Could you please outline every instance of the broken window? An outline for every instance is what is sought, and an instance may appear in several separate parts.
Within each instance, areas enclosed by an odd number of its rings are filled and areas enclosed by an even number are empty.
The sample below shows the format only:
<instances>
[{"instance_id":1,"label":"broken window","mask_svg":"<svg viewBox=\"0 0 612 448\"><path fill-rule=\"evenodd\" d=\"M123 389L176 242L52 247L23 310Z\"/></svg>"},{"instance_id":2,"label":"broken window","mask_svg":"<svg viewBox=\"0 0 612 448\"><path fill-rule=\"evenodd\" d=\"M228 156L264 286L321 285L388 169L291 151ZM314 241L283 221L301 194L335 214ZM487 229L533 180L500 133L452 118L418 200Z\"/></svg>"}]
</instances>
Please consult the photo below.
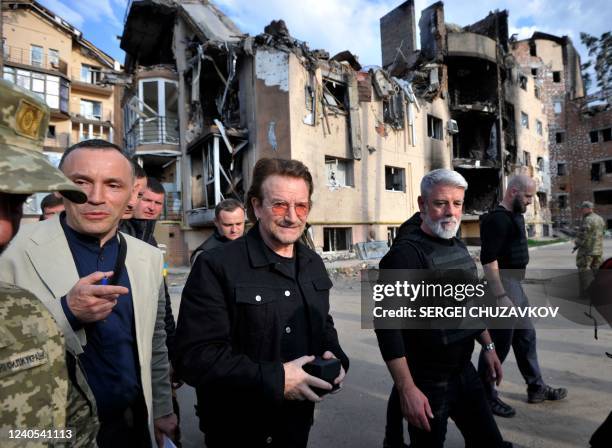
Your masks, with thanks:
<instances>
[{"instance_id":1,"label":"broken window","mask_svg":"<svg viewBox=\"0 0 612 448\"><path fill-rule=\"evenodd\" d=\"M531 71L532 76L537 77L538 73L538 69L536 68L532 68Z\"/></svg>"},{"instance_id":2,"label":"broken window","mask_svg":"<svg viewBox=\"0 0 612 448\"><path fill-rule=\"evenodd\" d=\"M537 56L536 45L536 43L532 41L529 44L530 56Z\"/></svg>"},{"instance_id":3,"label":"broken window","mask_svg":"<svg viewBox=\"0 0 612 448\"><path fill-rule=\"evenodd\" d=\"M327 176L327 185L332 187L345 186L354 186L353 175L353 160L348 160L325 156L325 161Z\"/></svg>"},{"instance_id":4,"label":"broken window","mask_svg":"<svg viewBox=\"0 0 612 448\"><path fill-rule=\"evenodd\" d=\"M540 87L536 85L535 87L534 85L534 92L535 98L540 99L541 97L541 91Z\"/></svg>"},{"instance_id":5,"label":"broken window","mask_svg":"<svg viewBox=\"0 0 612 448\"><path fill-rule=\"evenodd\" d=\"M604 142L612 140L612 128L606 128L601 131L602 133L602 138Z\"/></svg>"},{"instance_id":6,"label":"broken window","mask_svg":"<svg viewBox=\"0 0 612 448\"><path fill-rule=\"evenodd\" d=\"M405 192L405 170L402 168L387 166L385 166L385 189L388 191L398 191Z\"/></svg>"},{"instance_id":7,"label":"broken window","mask_svg":"<svg viewBox=\"0 0 612 448\"><path fill-rule=\"evenodd\" d=\"M547 207L547 194L544 192L538 192L537 195L540 207L540 208L544 208Z\"/></svg>"},{"instance_id":8,"label":"broken window","mask_svg":"<svg viewBox=\"0 0 612 448\"><path fill-rule=\"evenodd\" d=\"M528 129L529 127L529 118L527 113L521 112L521 126L524 128Z\"/></svg>"},{"instance_id":9,"label":"broken window","mask_svg":"<svg viewBox=\"0 0 612 448\"><path fill-rule=\"evenodd\" d=\"M605 173L608 174L612 173L612 160L606 160L605 162L604 160L604 165Z\"/></svg>"},{"instance_id":10,"label":"broken window","mask_svg":"<svg viewBox=\"0 0 612 448\"><path fill-rule=\"evenodd\" d=\"M607 219L607 229L612 229L612 219Z\"/></svg>"},{"instance_id":11,"label":"broken window","mask_svg":"<svg viewBox=\"0 0 612 448\"><path fill-rule=\"evenodd\" d=\"M519 82L520 88L526 91L527 89L527 87L528 81L526 76L522 74L519 74Z\"/></svg>"},{"instance_id":12,"label":"broken window","mask_svg":"<svg viewBox=\"0 0 612 448\"><path fill-rule=\"evenodd\" d=\"M561 209L563 209L567 207L568 206L568 202L567 200L568 196L566 195L559 195L558 198L558 207Z\"/></svg>"},{"instance_id":13,"label":"broken window","mask_svg":"<svg viewBox=\"0 0 612 448\"><path fill-rule=\"evenodd\" d=\"M563 109L563 104L561 100L554 100L553 105L555 114L561 114Z\"/></svg>"},{"instance_id":14,"label":"broken window","mask_svg":"<svg viewBox=\"0 0 612 448\"><path fill-rule=\"evenodd\" d=\"M538 135L542 136L543 134L543 126L541 121L540 120L536 120L536 130Z\"/></svg>"},{"instance_id":15,"label":"broken window","mask_svg":"<svg viewBox=\"0 0 612 448\"><path fill-rule=\"evenodd\" d=\"M343 83L324 78L323 81L323 95L326 106L338 111L346 111L347 97L347 86Z\"/></svg>"},{"instance_id":16,"label":"broken window","mask_svg":"<svg viewBox=\"0 0 612 448\"><path fill-rule=\"evenodd\" d=\"M598 162L594 163L592 163L591 170L591 180L594 181L599 181L601 176L601 164Z\"/></svg>"},{"instance_id":17,"label":"broken window","mask_svg":"<svg viewBox=\"0 0 612 448\"><path fill-rule=\"evenodd\" d=\"M324 227L324 239L323 252L329 252L350 251L352 244L352 235L351 228L328 227Z\"/></svg>"},{"instance_id":18,"label":"broken window","mask_svg":"<svg viewBox=\"0 0 612 448\"><path fill-rule=\"evenodd\" d=\"M565 132L557 132L555 135L556 144L557 143L563 143L565 135L564 136Z\"/></svg>"},{"instance_id":19,"label":"broken window","mask_svg":"<svg viewBox=\"0 0 612 448\"><path fill-rule=\"evenodd\" d=\"M387 227L387 241L389 248L392 245L397 235L399 227L395 226L393 227Z\"/></svg>"},{"instance_id":20,"label":"broken window","mask_svg":"<svg viewBox=\"0 0 612 448\"><path fill-rule=\"evenodd\" d=\"M560 176L564 176L567 174L566 167L566 163L564 162L557 164L557 175Z\"/></svg>"},{"instance_id":21,"label":"broken window","mask_svg":"<svg viewBox=\"0 0 612 448\"><path fill-rule=\"evenodd\" d=\"M598 131L590 131L589 135L590 137L590 142L593 143L597 143L599 140Z\"/></svg>"},{"instance_id":22,"label":"broken window","mask_svg":"<svg viewBox=\"0 0 612 448\"><path fill-rule=\"evenodd\" d=\"M612 204L612 190L608 189L607 190L593 191L594 199L595 204L604 205Z\"/></svg>"},{"instance_id":23,"label":"broken window","mask_svg":"<svg viewBox=\"0 0 612 448\"><path fill-rule=\"evenodd\" d=\"M428 133L428 137L435 139L442 140L443 138L443 133L442 120L438 118L428 114L427 117Z\"/></svg>"},{"instance_id":24,"label":"broken window","mask_svg":"<svg viewBox=\"0 0 612 448\"><path fill-rule=\"evenodd\" d=\"M543 171L544 169L544 159L541 157L537 157L537 160L536 165L538 170Z\"/></svg>"},{"instance_id":25,"label":"broken window","mask_svg":"<svg viewBox=\"0 0 612 448\"><path fill-rule=\"evenodd\" d=\"M526 151L523 151L523 157L524 165L527 166L531 166L531 162L530 153Z\"/></svg>"},{"instance_id":26,"label":"broken window","mask_svg":"<svg viewBox=\"0 0 612 448\"><path fill-rule=\"evenodd\" d=\"M383 100L383 119L384 123L389 124L396 129L403 129L404 125L404 105L403 96L400 94L395 94Z\"/></svg>"},{"instance_id":27,"label":"broken window","mask_svg":"<svg viewBox=\"0 0 612 448\"><path fill-rule=\"evenodd\" d=\"M55 139L56 137L56 126L54 125L49 125L47 131L46 137L51 139Z\"/></svg>"},{"instance_id":28,"label":"broken window","mask_svg":"<svg viewBox=\"0 0 612 448\"><path fill-rule=\"evenodd\" d=\"M562 82L561 81L561 72L559 71L553 71L553 82L558 83Z\"/></svg>"}]
</instances>

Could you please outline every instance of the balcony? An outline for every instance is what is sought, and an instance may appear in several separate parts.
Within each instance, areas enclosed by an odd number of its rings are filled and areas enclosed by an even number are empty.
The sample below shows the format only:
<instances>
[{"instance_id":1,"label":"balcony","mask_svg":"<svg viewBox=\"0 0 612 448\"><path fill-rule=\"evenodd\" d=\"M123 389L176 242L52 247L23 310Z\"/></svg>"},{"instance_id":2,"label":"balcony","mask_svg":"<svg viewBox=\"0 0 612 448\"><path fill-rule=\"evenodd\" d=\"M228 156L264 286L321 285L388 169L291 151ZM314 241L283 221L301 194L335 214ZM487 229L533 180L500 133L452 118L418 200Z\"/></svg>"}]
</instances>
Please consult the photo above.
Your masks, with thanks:
<instances>
[{"instance_id":1,"label":"balcony","mask_svg":"<svg viewBox=\"0 0 612 448\"><path fill-rule=\"evenodd\" d=\"M179 155L180 151L178 147L179 142L178 119L160 116L148 118L138 118L131 128L126 134L126 150L137 154L145 152L151 154L158 153L161 155Z\"/></svg>"},{"instance_id":2,"label":"balcony","mask_svg":"<svg viewBox=\"0 0 612 448\"><path fill-rule=\"evenodd\" d=\"M23 68L34 68L35 70L52 74L61 74L67 77L68 71L67 62L56 57L50 58L48 54L42 54L37 57L33 55L31 49L27 49L13 46L4 46L4 62L8 65L14 65Z\"/></svg>"},{"instance_id":3,"label":"balcony","mask_svg":"<svg viewBox=\"0 0 612 448\"><path fill-rule=\"evenodd\" d=\"M496 42L492 39L484 35L468 32L462 32L458 33L449 33L447 38L448 44L448 56L463 57L471 57L485 59L495 63L497 61Z\"/></svg>"},{"instance_id":4,"label":"balcony","mask_svg":"<svg viewBox=\"0 0 612 448\"><path fill-rule=\"evenodd\" d=\"M78 113L71 113L70 117L73 123L77 123L90 124L96 125L103 124L108 125L108 123L113 123L113 116L112 111L108 110L104 112L101 112L100 115Z\"/></svg>"},{"instance_id":5,"label":"balcony","mask_svg":"<svg viewBox=\"0 0 612 448\"><path fill-rule=\"evenodd\" d=\"M101 71L96 71L90 70L85 73L79 69L73 69L71 74L72 88L73 91L79 91L87 93L91 93L108 97L112 95L114 89L109 85L102 85L100 82L103 75Z\"/></svg>"}]
</instances>

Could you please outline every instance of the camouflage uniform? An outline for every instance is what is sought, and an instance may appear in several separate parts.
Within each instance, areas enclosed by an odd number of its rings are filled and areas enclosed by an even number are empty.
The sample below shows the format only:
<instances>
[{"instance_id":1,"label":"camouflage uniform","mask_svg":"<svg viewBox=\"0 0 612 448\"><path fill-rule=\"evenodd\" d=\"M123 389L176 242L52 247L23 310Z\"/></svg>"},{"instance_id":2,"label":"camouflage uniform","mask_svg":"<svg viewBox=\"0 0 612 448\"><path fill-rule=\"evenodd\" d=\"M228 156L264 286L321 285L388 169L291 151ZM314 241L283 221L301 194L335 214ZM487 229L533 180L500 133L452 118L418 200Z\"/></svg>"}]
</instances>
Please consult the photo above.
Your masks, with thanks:
<instances>
[{"instance_id":1,"label":"camouflage uniform","mask_svg":"<svg viewBox=\"0 0 612 448\"><path fill-rule=\"evenodd\" d=\"M585 271L589 269L598 269L602 262L603 250L603 238L605 230L605 223L602 217L593 212L584 217L577 237L575 243L577 249L576 262L579 271Z\"/></svg>"},{"instance_id":2,"label":"camouflage uniform","mask_svg":"<svg viewBox=\"0 0 612 448\"><path fill-rule=\"evenodd\" d=\"M93 396L78 365L78 358L67 352L64 337L52 315L42 303L29 292L13 285L0 282L0 446L39 447L57 446L84 447L96 446L95 438L99 426ZM35 192L60 191L62 195L78 203L86 202L85 194L47 161L42 152L43 141L49 121L49 109L37 96L4 80L0 80L0 192L10 194L30 194ZM69 442L56 440L51 443L32 439L8 440L8 431L28 428L49 430L67 428L73 429L74 438Z\"/></svg>"}]
</instances>

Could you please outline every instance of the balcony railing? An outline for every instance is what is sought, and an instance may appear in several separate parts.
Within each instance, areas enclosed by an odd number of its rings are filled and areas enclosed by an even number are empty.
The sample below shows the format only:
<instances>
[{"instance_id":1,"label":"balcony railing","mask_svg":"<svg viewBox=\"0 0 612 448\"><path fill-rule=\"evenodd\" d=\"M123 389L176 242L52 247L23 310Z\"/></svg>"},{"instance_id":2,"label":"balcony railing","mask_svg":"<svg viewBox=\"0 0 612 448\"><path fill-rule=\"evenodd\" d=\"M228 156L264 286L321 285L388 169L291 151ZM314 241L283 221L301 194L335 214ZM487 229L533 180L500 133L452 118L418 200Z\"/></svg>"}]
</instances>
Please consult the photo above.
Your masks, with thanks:
<instances>
[{"instance_id":1,"label":"balcony railing","mask_svg":"<svg viewBox=\"0 0 612 448\"><path fill-rule=\"evenodd\" d=\"M160 117L154 117L152 118L139 118L132 127L126 134L126 145L128 150L134 151L137 146L144 145L155 144L178 145L179 141L178 120L174 118Z\"/></svg>"},{"instance_id":2,"label":"balcony railing","mask_svg":"<svg viewBox=\"0 0 612 448\"><path fill-rule=\"evenodd\" d=\"M12 63L24 65L35 68L47 70L57 71L67 76L68 69L67 62L56 57L51 57L47 54L41 54L39 58L33 56L31 49L27 49L13 46L4 46L4 59L5 63Z\"/></svg>"}]
</instances>

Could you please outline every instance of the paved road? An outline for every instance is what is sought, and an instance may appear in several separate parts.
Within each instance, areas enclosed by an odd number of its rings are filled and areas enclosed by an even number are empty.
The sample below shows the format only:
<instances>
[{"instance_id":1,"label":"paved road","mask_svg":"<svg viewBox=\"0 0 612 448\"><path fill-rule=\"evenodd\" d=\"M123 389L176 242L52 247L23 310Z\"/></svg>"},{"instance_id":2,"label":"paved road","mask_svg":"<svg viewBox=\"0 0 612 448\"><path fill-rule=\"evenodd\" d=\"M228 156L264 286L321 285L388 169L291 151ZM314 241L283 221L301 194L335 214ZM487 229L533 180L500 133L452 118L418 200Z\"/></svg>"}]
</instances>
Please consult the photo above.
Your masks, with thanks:
<instances>
[{"instance_id":1,"label":"paved road","mask_svg":"<svg viewBox=\"0 0 612 448\"><path fill-rule=\"evenodd\" d=\"M612 351L612 332L609 327L599 330L599 340L594 340L592 328L578 326L567 321L560 321L548 329L538 331L538 352L546 382L569 389L569 398L560 402L531 405L526 402L525 387L511 353L504 365L505 378L500 390L505 400L518 410L515 418L497 420L503 435L517 447L532 448L566 448L587 447L590 435L612 409L612 360L605 358L604 350ZM336 279L331 299L332 311L343 346L351 359L351 366L343 391L326 399L318 406L309 446L313 448L350 448L381 447L385 421L386 400L391 386L390 378L380 356L373 331L360 329L360 285L358 280ZM182 414L183 447L203 447L202 437L193 410L194 395L192 387L184 386L179 391ZM532 249L530 268L572 268L574 264L570 243ZM450 422L446 448L464 447L461 436L454 425ZM173 287L173 307L178 308L180 285ZM612 256L612 241L606 241L606 253Z\"/></svg>"}]
</instances>

